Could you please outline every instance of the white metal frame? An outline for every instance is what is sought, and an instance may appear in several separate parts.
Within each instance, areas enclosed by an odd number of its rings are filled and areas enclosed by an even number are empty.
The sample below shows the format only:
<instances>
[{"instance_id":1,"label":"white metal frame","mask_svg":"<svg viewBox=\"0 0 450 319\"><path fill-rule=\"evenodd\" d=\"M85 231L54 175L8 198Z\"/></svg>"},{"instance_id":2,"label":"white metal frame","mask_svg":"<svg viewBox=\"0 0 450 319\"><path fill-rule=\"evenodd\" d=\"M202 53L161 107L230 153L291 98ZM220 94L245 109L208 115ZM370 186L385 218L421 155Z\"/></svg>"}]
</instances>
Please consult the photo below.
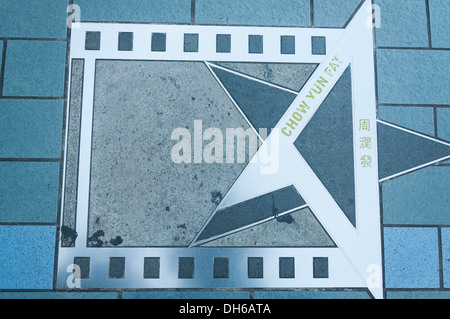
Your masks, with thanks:
<instances>
[{"instance_id":1,"label":"white metal frame","mask_svg":"<svg viewBox=\"0 0 450 319\"><path fill-rule=\"evenodd\" d=\"M76 224L78 235L75 247L59 247L57 283L57 288L67 288L67 279L70 275L74 257L90 257L90 279L81 279L81 288L276 288L367 288L375 298L383 298L380 210L377 159L376 109L373 35L372 28L366 25L370 10L366 10L372 1L366 1L345 29L172 25L98 23L74 23L72 31L70 48L70 59L84 59L84 79L83 88ZM337 246L329 248L201 248L194 244L185 248L101 248L87 247L87 241L91 148L94 94L95 63L97 59L132 60L203 61L209 66L211 61L310 63L320 64L280 121L276 128L281 128L318 78L323 74L324 69L337 55L343 65L331 79L321 96L309 103L310 109L291 137L280 136L280 168L278 173L269 175L260 174L261 163L250 163L216 209L221 209L228 206L289 185L294 185ZM293 143L350 63L352 67L356 212L357 218L356 228L351 224L329 193L294 146ZM359 145L358 124L359 119L369 119L373 125L369 135L372 139L373 169L365 169L356 164L362 155ZM177 272L178 258L184 256L195 257L195 273L193 279L180 279ZM226 279L213 279L212 274L213 257L228 257L230 262L230 276ZM264 279L247 279L247 257L264 257ZM125 257L125 275L123 279L108 279L109 257ZM144 257L160 257L160 277L156 279L143 279ZM278 278L278 261L279 257L295 257L295 278ZM329 278L313 278L313 257L329 257ZM152 52L150 48L151 35L155 32L167 33L167 52ZM101 31L101 48L97 51L85 51L85 31ZM118 32L134 32L134 51L118 51ZM183 37L184 33L199 33L199 52L183 52ZM264 49L262 54L248 54L248 35L264 35ZM311 50L311 36L326 36L327 55L312 55ZM216 34L231 34L231 53L216 53ZM280 54L280 37L286 35L296 36L295 54ZM274 141L273 133L263 144L259 152L265 151Z\"/></svg>"}]
</instances>

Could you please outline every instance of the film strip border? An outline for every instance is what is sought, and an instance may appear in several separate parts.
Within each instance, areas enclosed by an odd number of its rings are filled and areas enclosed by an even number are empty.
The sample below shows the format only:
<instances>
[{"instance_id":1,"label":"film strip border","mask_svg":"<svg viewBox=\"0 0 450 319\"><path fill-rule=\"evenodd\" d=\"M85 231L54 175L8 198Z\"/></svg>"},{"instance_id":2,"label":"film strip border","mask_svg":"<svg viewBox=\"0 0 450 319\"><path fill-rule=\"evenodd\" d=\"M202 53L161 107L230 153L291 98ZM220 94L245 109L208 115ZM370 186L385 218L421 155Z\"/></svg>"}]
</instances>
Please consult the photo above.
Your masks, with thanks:
<instances>
[{"instance_id":1,"label":"film strip border","mask_svg":"<svg viewBox=\"0 0 450 319\"><path fill-rule=\"evenodd\" d=\"M337 248L196 248L192 249L178 248L121 248L85 249L81 250L64 248L60 252L59 263L65 267L59 271L58 288L211 288L275 288L299 287L308 288L343 287L349 288L364 287L365 283L353 270L345 255Z\"/></svg>"},{"instance_id":2,"label":"film strip border","mask_svg":"<svg viewBox=\"0 0 450 319\"><path fill-rule=\"evenodd\" d=\"M263 62L320 63L335 44L343 33L344 29L310 28L239 27L229 26L197 26L130 24L79 23L74 25L71 37L71 58L78 58L160 60L217 61Z\"/></svg>"}]
</instances>

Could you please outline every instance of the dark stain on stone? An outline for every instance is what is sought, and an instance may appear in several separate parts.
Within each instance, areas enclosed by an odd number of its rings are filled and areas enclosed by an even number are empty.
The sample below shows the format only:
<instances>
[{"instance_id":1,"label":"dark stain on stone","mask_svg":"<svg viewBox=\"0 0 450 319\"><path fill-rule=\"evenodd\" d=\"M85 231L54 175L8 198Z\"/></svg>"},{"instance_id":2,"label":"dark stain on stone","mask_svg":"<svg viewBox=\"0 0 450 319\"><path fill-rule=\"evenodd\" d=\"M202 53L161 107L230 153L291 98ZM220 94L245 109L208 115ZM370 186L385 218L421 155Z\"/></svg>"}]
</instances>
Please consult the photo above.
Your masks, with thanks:
<instances>
[{"instance_id":1,"label":"dark stain on stone","mask_svg":"<svg viewBox=\"0 0 450 319\"><path fill-rule=\"evenodd\" d=\"M211 192L211 202L217 205L222 201L223 197L222 193L219 191L215 191Z\"/></svg>"},{"instance_id":2,"label":"dark stain on stone","mask_svg":"<svg viewBox=\"0 0 450 319\"><path fill-rule=\"evenodd\" d=\"M65 225L64 224L61 228L61 240L64 247L73 247L75 243L75 241L78 235L77 232L73 229Z\"/></svg>"},{"instance_id":3,"label":"dark stain on stone","mask_svg":"<svg viewBox=\"0 0 450 319\"><path fill-rule=\"evenodd\" d=\"M279 222L283 222L289 224L291 224L295 222L293 218L290 214L285 214L287 215L280 216L275 219Z\"/></svg>"},{"instance_id":4,"label":"dark stain on stone","mask_svg":"<svg viewBox=\"0 0 450 319\"><path fill-rule=\"evenodd\" d=\"M168 206L166 206L165 209L166 211L170 211L170 207Z\"/></svg>"},{"instance_id":5,"label":"dark stain on stone","mask_svg":"<svg viewBox=\"0 0 450 319\"><path fill-rule=\"evenodd\" d=\"M104 231L102 230L97 230L92 236L88 238L88 246L95 247L102 247L104 243L99 237L103 237L104 235Z\"/></svg>"},{"instance_id":6,"label":"dark stain on stone","mask_svg":"<svg viewBox=\"0 0 450 319\"><path fill-rule=\"evenodd\" d=\"M117 246L123 243L123 239L119 236L115 237L117 238L112 239L108 242L114 246Z\"/></svg>"}]
</instances>

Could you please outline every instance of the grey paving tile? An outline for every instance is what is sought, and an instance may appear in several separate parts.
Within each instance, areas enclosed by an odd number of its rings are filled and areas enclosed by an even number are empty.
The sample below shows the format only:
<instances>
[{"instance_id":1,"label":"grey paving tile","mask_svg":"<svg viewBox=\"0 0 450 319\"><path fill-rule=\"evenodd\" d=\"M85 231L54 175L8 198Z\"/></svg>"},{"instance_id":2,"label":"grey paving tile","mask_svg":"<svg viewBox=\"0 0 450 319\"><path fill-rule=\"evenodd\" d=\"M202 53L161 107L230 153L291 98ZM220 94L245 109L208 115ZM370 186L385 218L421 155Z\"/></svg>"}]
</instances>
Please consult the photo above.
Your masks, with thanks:
<instances>
[{"instance_id":1,"label":"grey paving tile","mask_svg":"<svg viewBox=\"0 0 450 319\"><path fill-rule=\"evenodd\" d=\"M69 112L69 120L67 128L67 138L66 155L64 189L64 203L62 215L63 223L63 227L61 230L63 234L62 245L67 246L73 245L76 237L75 226L75 221L77 202L78 174L79 146L81 119L81 112L83 85L84 59L72 60L71 82L69 108L67 112Z\"/></svg>"},{"instance_id":2,"label":"grey paving tile","mask_svg":"<svg viewBox=\"0 0 450 319\"><path fill-rule=\"evenodd\" d=\"M282 63L269 63L221 62L216 64L267 82L297 91L301 90L306 82L315 70L318 64L304 64Z\"/></svg>"},{"instance_id":3,"label":"grey paving tile","mask_svg":"<svg viewBox=\"0 0 450 319\"><path fill-rule=\"evenodd\" d=\"M194 238L254 153L245 153L244 163L226 163L226 151L220 161L207 166L196 163L198 156L203 164L203 149L209 143L203 142L201 152L196 152L198 146L193 145L194 130L202 132L209 128L218 128L225 136L226 128L240 128L247 131L256 141L256 136L203 63L134 61L134 62L102 61L97 63L93 136L92 166L89 221L89 237L101 230L99 238L105 245L111 245L110 240L119 236L124 240L120 246L188 246ZM192 146L187 162L179 163L175 148L182 140ZM171 138L175 130L184 133Z\"/></svg>"}]
</instances>

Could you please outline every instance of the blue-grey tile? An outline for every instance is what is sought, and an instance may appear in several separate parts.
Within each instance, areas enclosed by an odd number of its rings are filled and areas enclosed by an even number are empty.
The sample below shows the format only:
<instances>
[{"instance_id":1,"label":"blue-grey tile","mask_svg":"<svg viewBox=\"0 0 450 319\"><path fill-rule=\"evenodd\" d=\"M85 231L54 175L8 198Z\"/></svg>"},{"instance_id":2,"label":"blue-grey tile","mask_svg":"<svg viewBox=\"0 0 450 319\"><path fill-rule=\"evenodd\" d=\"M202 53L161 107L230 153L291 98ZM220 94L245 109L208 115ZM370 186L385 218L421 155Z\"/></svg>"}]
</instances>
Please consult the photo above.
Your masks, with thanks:
<instances>
[{"instance_id":1,"label":"blue-grey tile","mask_svg":"<svg viewBox=\"0 0 450 319\"><path fill-rule=\"evenodd\" d=\"M281 54L295 54L295 36L281 36Z\"/></svg>"},{"instance_id":2,"label":"blue-grey tile","mask_svg":"<svg viewBox=\"0 0 450 319\"><path fill-rule=\"evenodd\" d=\"M432 107L412 107L390 106L380 106L378 111L379 119L395 124L429 135L434 136L434 111Z\"/></svg>"},{"instance_id":3,"label":"blue-grey tile","mask_svg":"<svg viewBox=\"0 0 450 319\"><path fill-rule=\"evenodd\" d=\"M109 264L109 278L117 279L124 278L125 272L125 257L110 257Z\"/></svg>"},{"instance_id":4,"label":"blue-grey tile","mask_svg":"<svg viewBox=\"0 0 450 319\"><path fill-rule=\"evenodd\" d=\"M133 49L133 32L119 32L118 39L118 50L121 51L132 51Z\"/></svg>"},{"instance_id":5,"label":"blue-grey tile","mask_svg":"<svg viewBox=\"0 0 450 319\"><path fill-rule=\"evenodd\" d=\"M57 162L0 162L0 194L2 194L2 199L0 202L0 222L55 222L56 220L58 201L59 177L60 164Z\"/></svg>"},{"instance_id":6,"label":"blue-grey tile","mask_svg":"<svg viewBox=\"0 0 450 319\"><path fill-rule=\"evenodd\" d=\"M184 34L184 52L198 52L199 44L199 34Z\"/></svg>"},{"instance_id":7,"label":"blue-grey tile","mask_svg":"<svg viewBox=\"0 0 450 319\"><path fill-rule=\"evenodd\" d=\"M248 257L248 278L263 278L264 268L264 262L263 257Z\"/></svg>"},{"instance_id":8,"label":"blue-grey tile","mask_svg":"<svg viewBox=\"0 0 450 319\"><path fill-rule=\"evenodd\" d=\"M450 224L450 199L447 192L450 188L450 167L446 166L435 167L431 166L382 183L383 215L383 220L384 224L424 225L446 225Z\"/></svg>"},{"instance_id":9,"label":"blue-grey tile","mask_svg":"<svg viewBox=\"0 0 450 319\"><path fill-rule=\"evenodd\" d=\"M85 36L85 50L100 50L101 38L101 32L97 31L86 31Z\"/></svg>"},{"instance_id":10,"label":"blue-grey tile","mask_svg":"<svg viewBox=\"0 0 450 319\"><path fill-rule=\"evenodd\" d=\"M125 291L121 294L123 299L249 299L250 297L249 292L245 291L153 291L149 292L129 291Z\"/></svg>"},{"instance_id":11,"label":"blue-grey tile","mask_svg":"<svg viewBox=\"0 0 450 319\"><path fill-rule=\"evenodd\" d=\"M300 291L264 291L257 290L253 293L254 299L371 299L368 293L364 291Z\"/></svg>"},{"instance_id":12,"label":"blue-grey tile","mask_svg":"<svg viewBox=\"0 0 450 319\"><path fill-rule=\"evenodd\" d=\"M294 145L326 187L349 220L355 225L356 223L354 183L353 134L351 72L351 68L348 67L316 113L294 143ZM319 84L315 84L314 89L318 95L323 89ZM333 154L329 157L323 156L323 154Z\"/></svg>"},{"instance_id":13,"label":"blue-grey tile","mask_svg":"<svg viewBox=\"0 0 450 319\"><path fill-rule=\"evenodd\" d=\"M343 27L345 24L355 11L362 0L336 0L332 1L326 0L314 0L314 25L320 27Z\"/></svg>"},{"instance_id":14,"label":"blue-grey tile","mask_svg":"<svg viewBox=\"0 0 450 319\"><path fill-rule=\"evenodd\" d=\"M379 103L388 104L414 104L418 105L441 104L447 104L450 99L450 91L446 88L450 87L450 78L447 73L447 69L444 67L450 59L450 51L436 50L407 50L379 49L377 52L377 63L378 95Z\"/></svg>"},{"instance_id":15,"label":"blue-grey tile","mask_svg":"<svg viewBox=\"0 0 450 319\"><path fill-rule=\"evenodd\" d=\"M195 10L195 22L199 24L242 25L286 26L310 26L310 1L300 0L281 1L275 0L220 0L216 1L202 0L197 0Z\"/></svg>"},{"instance_id":16,"label":"blue-grey tile","mask_svg":"<svg viewBox=\"0 0 450 319\"><path fill-rule=\"evenodd\" d=\"M175 23L190 23L191 19L191 0L173 0L169 1L151 0L98 0L94 1L88 0L75 0L74 3L79 5L81 9L81 21L98 21L131 22Z\"/></svg>"},{"instance_id":17,"label":"blue-grey tile","mask_svg":"<svg viewBox=\"0 0 450 319\"><path fill-rule=\"evenodd\" d=\"M213 269L213 278L229 278L229 258L225 257L216 257L214 258Z\"/></svg>"},{"instance_id":18,"label":"blue-grey tile","mask_svg":"<svg viewBox=\"0 0 450 319\"><path fill-rule=\"evenodd\" d=\"M328 261L328 257L313 257L313 278L328 278L329 276Z\"/></svg>"},{"instance_id":19,"label":"blue-grey tile","mask_svg":"<svg viewBox=\"0 0 450 319\"><path fill-rule=\"evenodd\" d=\"M379 178L383 179L419 166L450 156L450 146L442 143L438 141L423 137L383 123L379 122L377 126L378 132L378 156L379 162L378 166L379 174Z\"/></svg>"},{"instance_id":20,"label":"blue-grey tile","mask_svg":"<svg viewBox=\"0 0 450 319\"><path fill-rule=\"evenodd\" d=\"M311 40L312 50L312 54L315 55L326 55L326 38L322 36L313 36Z\"/></svg>"},{"instance_id":21,"label":"blue-grey tile","mask_svg":"<svg viewBox=\"0 0 450 319\"><path fill-rule=\"evenodd\" d=\"M245 114L256 130L263 128L269 129L274 127L295 98L296 95L274 87L255 81L237 75L219 68L213 67L213 70L227 90ZM247 93L250 92L258 92L258 94L250 95Z\"/></svg>"},{"instance_id":22,"label":"blue-grey tile","mask_svg":"<svg viewBox=\"0 0 450 319\"><path fill-rule=\"evenodd\" d=\"M151 43L151 50L157 52L165 52L166 50L166 34L164 33L154 33L152 34Z\"/></svg>"},{"instance_id":23,"label":"blue-grey tile","mask_svg":"<svg viewBox=\"0 0 450 319\"><path fill-rule=\"evenodd\" d=\"M0 299L56 299L54 300L61 299L117 299L119 295L115 292L99 291L100 292L94 291L27 291L25 292L0 292Z\"/></svg>"},{"instance_id":24,"label":"blue-grey tile","mask_svg":"<svg viewBox=\"0 0 450 319\"><path fill-rule=\"evenodd\" d=\"M3 115L0 118L0 130L2 133L0 136L0 157L7 158L61 158L61 147L63 112L63 102L55 100L16 100L2 99L0 102L0 113Z\"/></svg>"},{"instance_id":25,"label":"blue-grey tile","mask_svg":"<svg viewBox=\"0 0 450 319\"><path fill-rule=\"evenodd\" d=\"M0 276L0 289L51 289L53 283L54 261L56 230L56 226L6 226L0 226L0 245L2 248L0 251L0 263L1 267Z\"/></svg>"},{"instance_id":26,"label":"blue-grey tile","mask_svg":"<svg viewBox=\"0 0 450 319\"><path fill-rule=\"evenodd\" d=\"M0 40L0 70L2 65L3 47L3 41ZM0 80L1 82L1 78Z\"/></svg>"},{"instance_id":27,"label":"blue-grey tile","mask_svg":"<svg viewBox=\"0 0 450 319\"><path fill-rule=\"evenodd\" d=\"M194 278L195 266L195 258L193 257L179 257L178 268L178 278L187 279L189 279Z\"/></svg>"},{"instance_id":28,"label":"blue-grey tile","mask_svg":"<svg viewBox=\"0 0 450 319\"><path fill-rule=\"evenodd\" d=\"M428 43L427 12L424 0L375 0L375 4L379 6L381 11L381 27L376 29L376 42L377 46L406 47L428 47Z\"/></svg>"},{"instance_id":29,"label":"blue-grey tile","mask_svg":"<svg viewBox=\"0 0 450 319\"><path fill-rule=\"evenodd\" d=\"M446 140L450 141L450 108L437 108L437 123L438 137Z\"/></svg>"},{"instance_id":30,"label":"blue-grey tile","mask_svg":"<svg viewBox=\"0 0 450 319\"><path fill-rule=\"evenodd\" d=\"M385 274L385 284L386 288L439 288L439 262L438 233L436 228L426 227L384 227L384 252Z\"/></svg>"},{"instance_id":31,"label":"blue-grey tile","mask_svg":"<svg viewBox=\"0 0 450 319\"><path fill-rule=\"evenodd\" d=\"M263 36L261 35L249 35L249 53L259 54L263 53Z\"/></svg>"},{"instance_id":32,"label":"blue-grey tile","mask_svg":"<svg viewBox=\"0 0 450 319\"><path fill-rule=\"evenodd\" d=\"M42 0L36 3L25 0L8 1L10 0L0 0L0 37L22 37L45 38L66 38L67 34L67 28L66 21L68 16L67 9L68 1Z\"/></svg>"},{"instance_id":33,"label":"blue-grey tile","mask_svg":"<svg viewBox=\"0 0 450 319\"><path fill-rule=\"evenodd\" d=\"M37 41L13 40L8 41L5 66L3 93L4 96L19 96L62 97L64 93L66 50L66 42L62 41Z\"/></svg>"},{"instance_id":34,"label":"blue-grey tile","mask_svg":"<svg viewBox=\"0 0 450 319\"><path fill-rule=\"evenodd\" d=\"M447 0L429 0L430 16L431 37L432 47L439 48L450 48L450 21L448 17L450 16L450 2Z\"/></svg>"},{"instance_id":35,"label":"blue-grey tile","mask_svg":"<svg viewBox=\"0 0 450 319\"><path fill-rule=\"evenodd\" d=\"M386 299L418 299L422 300L427 299L450 299L450 291L424 290L398 290L394 291L386 291Z\"/></svg>"},{"instance_id":36,"label":"blue-grey tile","mask_svg":"<svg viewBox=\"0 0 450 319\"><path fill-rule=\"evenodd\" d=\"M307 204L292 185L290 186L237 204L218 211L215 214L207 224L199 235L197 240L202 240L210 238L262 221L275 215L283 213L295 208Z\"/></svg>"},{"instance_id":37,"label":"blue-grey tile","mask_svg":"<svg viewBox=\"0 0 450 319\"><path fill-rule=\"evenodd\" d=\"M442 255L443 271L443 283L445 288L450 288L450 228L444 226L441 230Z\"/></svg>"},{"instance_id":38,"label":"blue-grey tile","mask_svg":"<svg viewBox=\"0 0 450 319\"><path fill-rule=\"evenodd\" d=\"M160 257L145 257L144 260L144 278L159 278L160 276Z\"/></svg>"},{"instance_id":39,"label":"blue-grey tile","mask_svg":"<svg viewBox=\"0 0 450 319\"><path fill-rule=\"evenodd\" d=\"M230 53L231 51L231 35L229 34L217 34L216 37L216 52L221 53Z\"/></svg>"}]
</instances>

